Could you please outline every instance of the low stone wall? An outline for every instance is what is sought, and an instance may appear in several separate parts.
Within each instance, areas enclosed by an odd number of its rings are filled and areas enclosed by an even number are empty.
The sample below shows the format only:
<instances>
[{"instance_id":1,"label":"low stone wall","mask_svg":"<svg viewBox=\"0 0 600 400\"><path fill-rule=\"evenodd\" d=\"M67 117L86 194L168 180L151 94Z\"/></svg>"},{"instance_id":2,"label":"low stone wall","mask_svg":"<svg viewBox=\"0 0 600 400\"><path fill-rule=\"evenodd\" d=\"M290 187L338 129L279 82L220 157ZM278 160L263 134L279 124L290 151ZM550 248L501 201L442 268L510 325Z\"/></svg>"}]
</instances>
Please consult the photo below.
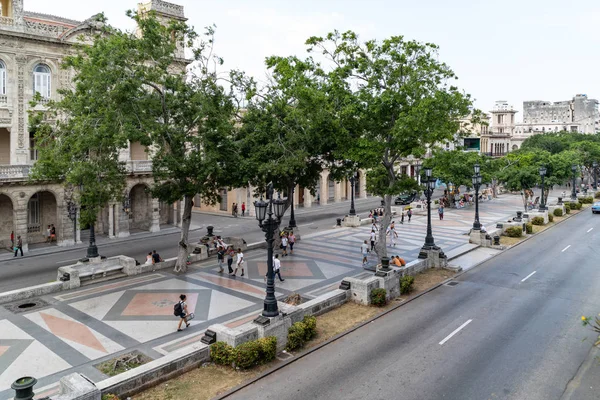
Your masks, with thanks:
<instances>
[{"instance_id":1,"label":"low stone wall","mask_svg":"<svg viewBox=\"0 0 600 400\"><path fill-rule=\"evenodd\" d=\"M56 281L50 283L38 285L21 289L14 290L2 293L0 293L0 304L3 304L26 299L50 294L62 291L64 288L64 282Z\"/></svg>"},{"instance_id":2,"label":"low stone wall","mask_svg":"<svg viewBox=\"0 0 600 400\"><path fill-rule=\"evenodd\" d=\"M297 306L304 311L304 315L311 315L318 316L342 305L348 301L350 296L350 291L346 290L337 289L327 293L307 302L301 304Z\"/></svg>"}]
</instances>

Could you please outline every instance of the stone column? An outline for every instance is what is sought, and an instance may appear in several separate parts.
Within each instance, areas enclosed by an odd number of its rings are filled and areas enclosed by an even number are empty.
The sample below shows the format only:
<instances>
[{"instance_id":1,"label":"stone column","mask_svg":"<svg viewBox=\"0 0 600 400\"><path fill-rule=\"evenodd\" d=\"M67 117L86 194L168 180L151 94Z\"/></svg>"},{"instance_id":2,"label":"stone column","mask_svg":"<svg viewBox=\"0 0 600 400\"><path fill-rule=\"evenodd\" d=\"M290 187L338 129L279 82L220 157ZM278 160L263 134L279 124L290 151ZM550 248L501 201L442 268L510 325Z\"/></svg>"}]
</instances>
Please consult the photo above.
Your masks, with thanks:
<instances>
[{"instance_id":1,"label":"stone column","mask_svg":"<svg viewBox=\"0 0 600 400\"><path fill-rule=\"evenodd\" d=\"M184 202L183 200L178 202L178 208L179 222L177 223L177 227L181 228L182 226L184 211Z\"/></svg>"},{"instance_id":2,"label":"stone column","mask_svg":"<svg viewBox=\"0 0 600 400\"><path fill-rule=\"evenodd\" d=\"M57 246L73 246L75 243L73 228L73 221L69 218L68 213L67 207L63 206L58 206L57 208L58 218L61 222L58 228L58 235Z\"/></svg>"},{"instance_id":3,"label":"stone column","mask_svg":"<svg viewBox=\"0 0 600 400\"><path fill-rule=\"evenodd\" d=\"M25 65L27 61L27 57L23 55L19 55L16 57L17 67L17 106L16 104L17 112L17 124L16 135L17 139L16 160L17 164L22 165L27 164L28 156L28 143L26 143L26 133L27 129L26 122L27 116L26 109L25 88ZM13 10L15 17L17 18L17 11ZM14 136L11 131L11 141ZM13 7L17 7L18 1ZM20 1L21 5L21 11L22 9L22 1ZM20 20L22 23L22 14ZM16 23L18 19L15 20Z\"/></svg>"},{"instance_id":4,"label":"stone column","mask_svg":"<svg viewBox=\"0 0 600 400\"><path fill-rule=\"evenodd\" d=\"M116 209L117 216L116 221L117 219L117 237L121 238L130 237L129 224L129 214L125 213L120 207Z\"/></svg>"},{"instance_id":5,"label":"stone column","mask_svg":"<svg viewBox=\"0 0 600 400\"><path fill-rule=\"evenodd\" d=\"M115 238L115 226L114 222L115 216L114 210L115 212L115 205L111 203L109 203L109 217L108 215L109 223L109 228L108 237L112 239L113 238Z\"/></svg>"},{"instance_id":6,"label":"stone column","mask_svg":"<svg viewBox=\"0 0 600 400\"><path fill-rule=\"evenodd\" d=\"M309 190L308 189L304 189L304 207L307 208L312 207L312 203L313 197Z\"/></svg>"},{"instance_id":7,"label":"stone column","mask_svg":"<svg viewBox=\"0 0 600 400\"><path fill-rule=\"evenodd\" d=\"M21 236L22 241L23 245L23 251L26 252L28 251L28 244L27 221L27 206L28 198L19 198L15 206L14 211L15 240L16 243L17 237Z\"/></svg>"},{"instance_id":8,"label":"stone column","mask_svg":"<svg viewBox=\"0 0 600 400\"><path fill-rule=\"evenodd\" d=\"M342 194L342 186L341 182L335 182L334 189L334 203L341 202Z\"/></svg>"},{"instance_id":9,"label":"stone column","mask_svg":"<svg viewBox=\"0 0 600 400\"><path fill-rule=\"evenodd\" d=\"M367 187L366 172L363 170L360 171L359 180L360 194L359 198L367 198Z\"/></svg>"},{"instance_id":10,"label":"stone column","mask_svg":"<svg viewBox=\"0 0 600 400\"><path fill-rule=\"evenodd\" d=\"M77 208L77 212L76 229L76 243L81 243L81 233L80 214L80 208Z\"/></svg>"},{"instance_id":11,"label":"stone column","mask_svg":"<svg viewBox=\"0 0 600 400\"><path fill-rule=\"evenodd\" d=\"M328 174L322 173L321 176L320 200L320 205L323 205L328 204L329 194L328 192L329 184Z\"/></svg>"},{"instance_id":12,"label":"stone column","mask_svg":"<svg viewBox=\"0 0 600 400\"><path fill-rule=\"evenodd\" d=\"M160 230L160 221L159 204L159 200L154 198L153 197L151 201L152 213L152 220L150 230L150 232L159 232Z\"/></svg>"}]
</instances>

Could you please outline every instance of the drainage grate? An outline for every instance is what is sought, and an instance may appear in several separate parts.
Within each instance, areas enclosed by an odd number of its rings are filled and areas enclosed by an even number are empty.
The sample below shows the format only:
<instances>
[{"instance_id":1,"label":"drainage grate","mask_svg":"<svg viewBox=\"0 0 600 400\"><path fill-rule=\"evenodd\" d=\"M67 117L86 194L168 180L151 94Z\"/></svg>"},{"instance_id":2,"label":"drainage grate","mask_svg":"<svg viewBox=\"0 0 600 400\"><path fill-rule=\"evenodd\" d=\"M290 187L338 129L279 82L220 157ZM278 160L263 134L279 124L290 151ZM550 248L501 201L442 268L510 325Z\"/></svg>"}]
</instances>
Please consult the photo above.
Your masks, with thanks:
<instances>
[{"instance_id":1,"label":"drainage grate","mask_svg":"<svg viewBox=\"0 0 600 400\"><path fill-rule=\"evenodd\" d=\"M460 283L456 281L452 281L448 283L447 282L446 286L455 286L459 284Z\"/></svg>"},{"instance_id":2,"label":"drainage grate","mask_svg":"<svg viewBox=\"0 0 600 400\"><path fill-rule=\"evenodd\" d=\"M49 303L39 298L35 298L37 299L32 299L22 300L4 305L4 308L13 313L18 314L32 311L36 310L50 306Z\"/></svg>"}]
</instances>

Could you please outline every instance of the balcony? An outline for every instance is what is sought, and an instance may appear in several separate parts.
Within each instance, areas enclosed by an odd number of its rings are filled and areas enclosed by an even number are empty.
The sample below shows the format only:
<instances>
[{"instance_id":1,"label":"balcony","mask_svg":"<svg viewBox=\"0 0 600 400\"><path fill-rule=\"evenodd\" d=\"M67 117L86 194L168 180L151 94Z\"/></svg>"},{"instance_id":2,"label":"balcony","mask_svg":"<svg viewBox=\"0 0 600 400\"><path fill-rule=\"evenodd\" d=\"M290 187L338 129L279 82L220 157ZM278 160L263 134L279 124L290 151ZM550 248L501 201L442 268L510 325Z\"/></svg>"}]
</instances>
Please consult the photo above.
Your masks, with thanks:
<instances>
[{"instance_id":1,"label":"balcony","mask_svg":"<svg viewBox=\"0 0 600 400\"><path fill-rule=\"evenodd\" d=\"M152 173L152 160L134 160L132 161L128 161L126 167L127 172L134 174L148 174Z\"/></svg>"},{"instance_id":2,"label":"balcony","mask_svg":"<svg viewBox=\"0 0 600 400\"><path fill-rule=\"evenodd\" d=\"M0 95L0 107L7 107L8 105L8 96L6 95Z\"/></svg>"},{"instance_id":3,"label":"balcony","mask_svg":"<svg viewBox=\"0 0 600 400\"><path fill-rule=\"evenodd\" d=\"M22 181L28 180L31 167L30 165L0 165L0 182Z\"/></svg>"},{"instance_id":4,"label":"balcony","mask_svg":"<svg viewBox=\"0 0 600 400\"><path fill-rule=\"evenodd\" d=\"M14 26L14 19L9 17L1 16L0 17L0 25L5 26Z\"/></svg>"}]
</instances>

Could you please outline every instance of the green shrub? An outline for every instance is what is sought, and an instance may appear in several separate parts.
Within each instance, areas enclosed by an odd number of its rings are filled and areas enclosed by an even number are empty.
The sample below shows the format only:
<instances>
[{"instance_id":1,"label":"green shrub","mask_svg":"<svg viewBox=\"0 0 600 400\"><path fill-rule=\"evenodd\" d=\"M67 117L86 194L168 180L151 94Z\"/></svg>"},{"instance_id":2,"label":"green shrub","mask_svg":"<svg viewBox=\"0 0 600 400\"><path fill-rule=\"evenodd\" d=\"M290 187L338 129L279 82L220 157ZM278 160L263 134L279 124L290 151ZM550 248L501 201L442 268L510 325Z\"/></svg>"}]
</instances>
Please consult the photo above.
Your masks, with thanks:
<instances>
[{"instance_id":1,"label":"green shrub","mask_svg":"<svg viewBox=\"0 0 600 400\"><path fill-rule=\"evenodd\" d=\"M526 233L528 234L532 234L533 232L533 226L531 222L528 222L526 225Z\"/></svg>"},{"instance_id":2,"label":"green shrub","mask_svg":"<svg viewBox=\"0 0 600 400\"><path fill-rule=\"evenodd\" d=\"M268 336L270 337L261 338L256 341L259 345L259 362L262 364L267 363L275 359L276 355L277 347L277 338L274 336Z\"/></svg>"},{"instance_id":3,"label":"green shrub","mask_svg":"<svg viewBox=\"0 0 600 400\"><path fill-rule=\"evenodd\" d=\"M307 315L305 315L302 322L304 324L305 334L305 341L308 341L313 339L317 334L317 321L316 317Z\"/></svg>"},{"instance_id":4,"label":"green shrub","mask_svg":"<svg viewBox=\"0 0 600 400\"><path fill-rule=\"evenodd\" d=\"M551 214L549 214L548 217L549 222L553 222L554 220L554 216Z\"/></svg>"},{"instance_id":5,"label":"green shrub","mask_svg":"<svg viewBox=\"0 0 600 400\"><path fill-rule=\"evenodd\" d=\"M382 288L377 288L372 290L370 294L371 298L371 304L372 304L378 307L381 307L385 305L387 301L386 300L386 290Z\"/></svg>"},{"instance_id":6,"label":"green shrub","mask_svg":"<svg viewBox=\"0 0 600 400\"><path fill-rule=\"evenodd\" d=\"M250 342L243 343L235 348L233 357L233 361L236 367L243 369L248 369L253 367L259 364L260 360L261 346L258 341L248 341Z\"/></svg>"},{"instance_id":7,"label":"green shrub","mask_svg":"<svg viewBox=\"0 0 600 400\"><path fill-rule=\"evenodd\" d=\"M582 198L580 201L584 204L593 204L594 202L594 198L590 196L589 196Z\"/></svg>"},{"instance_id":8,"label":"green shrub","mask_svg":"<svg viewBox=\"0 0 600 400\"><path fill-rule=\"evenodd\" d=\"M565 208L565 212L566 214L570 214L571 208L571 207L570 203L566 203L564 204Z\"/></svg>"},{"instance_id":9,"label":"green shrub","mask_svg":"<svg viewBox=\"0 0 600 400\"><path fill-rule=\"evenodd\" d=\"M542 217L536 216L538 217L534 217L531 222L532 222L533 225L544 225L544 218Z\"/></svg>"},{"instance_id":10,"label":"green shrub","mask_svg":"<svg viewBox=\"0 0 600 400\"><path fill-rule=\"evenodd\" d=\"M581 210L581 209L583 205L579 200L576 204L575 202L575 207L577 210Z\"/></svg>"},{"instance_id":11,"label":"green shrub","mask_svg":"<svg viewBox=\"0 0 600 400\"><path fill-rule=\"evenodd\" d=\"M412 286L414 282L414 277L409 275L407 275L400 278L400 293L403 294L408 294L413 289Z\"/></svg>"},{"instance_id":12,"label":"green shrub","mask_svg":"<svg viewBox=\"0 0 600 400\"><path fill-rule=\"evenodd\" d=\"M509 237L517 238L522 236L522 228L519 226L513 226L508 228L507 227L506 234Z\"/></svg>"},{"instance_id":13,"label":"green shrub","mask_svg":"<svg viewBox=\"0 0 600 400\"><path fill-rule=\"evenodd\" d=\"M554 216L559 217L560 217L564 214L563 213L562 209L555 209L553 212Z\"/></svg>"},{"instance_id":14,"label":"green shrub","mask_svg":"<svg viewBox=\"0 0 600 400\"><path fill-rule=\"evenodd\" d=\"M600 191L598 192L596 192L594 197L596 198L600 198Z\"/></svg>"},{"instance_id":15,"label":"green shrub","mask_svg":"<svg viewBox=\"0 0 600 400\"><path fill-rule=\"evenodd\" d=\"M231 365L233 361L233 358L235 350L233 347L226 343L221 341L218 341L210 346L210 355L211 359L215 364L224 365Z\"/></svg>"},{"instance_id":16,"label":"green shrub","mask_svg":"<svg viewBox=\"0 0 600 400\"><path fill-rule=\"evenodd\" d=\"M302 322L296 322L290 327L288 331L287 342L287 347L286 345L287 350L294 350L302 348L304 346L306 334L305 331L305 324Z\"/></svg>"}]
</instances>

